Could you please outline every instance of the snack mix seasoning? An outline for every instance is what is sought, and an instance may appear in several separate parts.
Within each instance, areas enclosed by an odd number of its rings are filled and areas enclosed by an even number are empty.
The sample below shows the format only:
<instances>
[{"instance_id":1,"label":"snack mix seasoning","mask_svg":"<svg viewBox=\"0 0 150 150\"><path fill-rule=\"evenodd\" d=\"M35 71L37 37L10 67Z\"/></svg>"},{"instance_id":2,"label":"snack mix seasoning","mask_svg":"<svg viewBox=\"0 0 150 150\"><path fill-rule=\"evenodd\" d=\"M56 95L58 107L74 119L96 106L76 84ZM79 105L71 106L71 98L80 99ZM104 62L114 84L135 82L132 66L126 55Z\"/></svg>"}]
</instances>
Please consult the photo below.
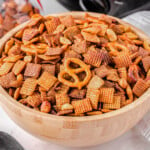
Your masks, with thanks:
<instances>
[{"instance_id":1,"label":"snack mix seasoning","mask_svg":"<svg viewBox=\"0 0 150 150\"><path fill-rule=\"evenodd\" d=\"M39 14L33 14L36 10L26 7L23 10L32 16L27 25L27 26L19 31L5 43L0 60L0 85L17 101L22 104L39 111L55 115L76 116L84 116L99 115L119 109L131 103L140 97L150 86L150 46L148 41L142 41L135 32L134 33L128 25L123 25L116 20L108 16L104 15L97 17L92 16L86 13L84 17L80 18L74 18L73 16L69 15L58 17L51 17L53 16L44 17ZM29 18L26 14L24 17ZM6 16L4 20L5 23Z\"/></svg>"}]
</instances>

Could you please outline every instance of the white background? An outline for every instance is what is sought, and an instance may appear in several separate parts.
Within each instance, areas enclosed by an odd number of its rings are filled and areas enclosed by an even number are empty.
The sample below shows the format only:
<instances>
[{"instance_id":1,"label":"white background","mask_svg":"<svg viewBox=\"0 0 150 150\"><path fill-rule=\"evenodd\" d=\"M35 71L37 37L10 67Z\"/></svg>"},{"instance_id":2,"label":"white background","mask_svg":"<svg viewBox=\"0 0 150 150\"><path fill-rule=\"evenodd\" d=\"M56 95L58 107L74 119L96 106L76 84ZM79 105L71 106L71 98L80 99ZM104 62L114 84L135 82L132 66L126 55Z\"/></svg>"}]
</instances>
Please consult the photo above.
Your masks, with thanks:
<instances>
[{"instance_id":1,"label":"white background","mask_svg":"<svg viewBox=\"0 0 150 150\"><path fill-rule=\"evenodd\" d=\"M0 108L0 130L8 133L17 139L17 140L25 149L26 150L75 150L78 148L67 148L42 141L32 136L23 130L19 127L11 120L10 119L4 111ZM81 148L77 150L80 150L103 150L150 150L150 143L143 138L139 133L136 128L134 128L132 129L122 136L112 141L95 147L87 148Z\"/></svg>"}]
</instances>

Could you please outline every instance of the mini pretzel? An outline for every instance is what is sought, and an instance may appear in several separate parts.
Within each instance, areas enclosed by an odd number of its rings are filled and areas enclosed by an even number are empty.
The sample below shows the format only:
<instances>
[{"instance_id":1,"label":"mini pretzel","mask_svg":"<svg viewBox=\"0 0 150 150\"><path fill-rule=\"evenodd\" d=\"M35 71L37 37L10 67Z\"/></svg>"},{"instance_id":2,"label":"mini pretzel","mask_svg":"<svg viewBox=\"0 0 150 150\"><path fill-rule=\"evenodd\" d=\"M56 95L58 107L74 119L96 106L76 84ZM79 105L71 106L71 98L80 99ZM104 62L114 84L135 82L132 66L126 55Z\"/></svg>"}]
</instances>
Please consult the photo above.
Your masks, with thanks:
<instances>
[{"instance_id":1,"label":"mini pretzel","mask_svg":"<svg viewBox=\"0 0 150 150\"><path fill-rule=\"evenodd\" d=\"M69 58L65 60L64 65L64 70L61 71L58 76L58 80L63 83L69 86L70 87L78 87L76 88L80 89L87 84L91 77L90 66L86 65L84 62L79 59L75 58ZM81 72L86 72L86 76L83 81L80 81L78 76L76 74ZM74 82L69 81L63 78L64 74L65 74L68 73L74 80ZM74 69L70 68L69 64L71 63L72 62L79 65L80 67L81 68Z\"/></svg>"},{"instance_id":2,"label":"mini pretzel","mask_svg":"<svg viewBox=\"0 0 150 150\"><path fill-rule=\"evenodd\" d=\"M110 42L112 43L108 43L107 46L110 50L110 54L114 56L115 56L119 55L119 52L129 53L129 51L126 46L123 45L116 42Z\"/></svg>"}]
</instances>

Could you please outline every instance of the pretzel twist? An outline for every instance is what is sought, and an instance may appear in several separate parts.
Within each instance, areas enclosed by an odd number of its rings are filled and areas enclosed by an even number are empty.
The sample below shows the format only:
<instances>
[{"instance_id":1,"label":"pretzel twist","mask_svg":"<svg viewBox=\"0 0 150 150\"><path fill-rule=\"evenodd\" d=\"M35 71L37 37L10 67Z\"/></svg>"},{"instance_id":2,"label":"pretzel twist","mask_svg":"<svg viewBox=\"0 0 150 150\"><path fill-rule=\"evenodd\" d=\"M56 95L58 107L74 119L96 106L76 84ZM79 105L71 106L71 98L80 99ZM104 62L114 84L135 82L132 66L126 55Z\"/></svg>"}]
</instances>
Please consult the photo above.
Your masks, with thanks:
<instances>
[{"instance_id":1,"label":"pretzel twist","mask_svg":"<svg viewBox=\"0 0 150 150\"><path fill-rule=\"evenodd\" d=\"M58 76L58 80L66 85L68 85L70 87L78 87L76 88L80 89L88 83L91 77L91 75L90 66L86 65L84 62L79 59L75 58L67 58L64 63L64 70L61 71ZM81 73L79 72L85 72L86 74L86 76L83 81L80 81L79 76L78 78L77 73ZM71 76L74 80L74 82L72 82L63 78L64 74L65 74L68 73L70 77ZM72 62L79 65L81 67L79 68L75 68L77 69L70 68L69 64L71 63Z\"/></svg>"},{"instance_id":2,"label":"pretzel twist","mask_svg":"<svg viewBox=\"0 0 150 150\"><path fill-rule=\"evenodd\" d=\"M121 53L119 52L127 53L128 55L129 51L126 46L123 45L119 43L115 42L110 42L112 43L108 43L107 46L108 47L110 51L110 55L115 56L117 56Z\"/></svg>"}]
</instances>

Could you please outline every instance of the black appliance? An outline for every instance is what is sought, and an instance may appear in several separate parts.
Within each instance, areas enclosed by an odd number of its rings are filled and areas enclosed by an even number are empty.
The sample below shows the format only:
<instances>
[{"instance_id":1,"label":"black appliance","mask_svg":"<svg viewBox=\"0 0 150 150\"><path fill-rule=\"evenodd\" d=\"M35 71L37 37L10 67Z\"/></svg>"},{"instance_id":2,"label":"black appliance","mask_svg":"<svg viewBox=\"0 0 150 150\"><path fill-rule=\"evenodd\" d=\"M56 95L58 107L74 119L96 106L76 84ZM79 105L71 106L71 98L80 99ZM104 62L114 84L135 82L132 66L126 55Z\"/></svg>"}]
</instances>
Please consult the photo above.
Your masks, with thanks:
<instances>
[{"instance_id":1,"label":"black appliance","mask_svg":"<svg viewBox=\"0 0 150 150\"><path fill-rule=\"evenodd\" d=\"M70 10L85 11L99 12L122 18L135 12L145 10L150 10L150 0L56 0L68 9Z\"/></svg>"},{"instance_id":2,"label":"black appliance","mask_svg":"<svg viewBox=\"0 0 150 150\"><path fill-rule=\"evenodd\" d=\"M4 132L0 131L0 150L24 150L24 149L13 137L8 134Z\"/></svg>"}]
</instances>

